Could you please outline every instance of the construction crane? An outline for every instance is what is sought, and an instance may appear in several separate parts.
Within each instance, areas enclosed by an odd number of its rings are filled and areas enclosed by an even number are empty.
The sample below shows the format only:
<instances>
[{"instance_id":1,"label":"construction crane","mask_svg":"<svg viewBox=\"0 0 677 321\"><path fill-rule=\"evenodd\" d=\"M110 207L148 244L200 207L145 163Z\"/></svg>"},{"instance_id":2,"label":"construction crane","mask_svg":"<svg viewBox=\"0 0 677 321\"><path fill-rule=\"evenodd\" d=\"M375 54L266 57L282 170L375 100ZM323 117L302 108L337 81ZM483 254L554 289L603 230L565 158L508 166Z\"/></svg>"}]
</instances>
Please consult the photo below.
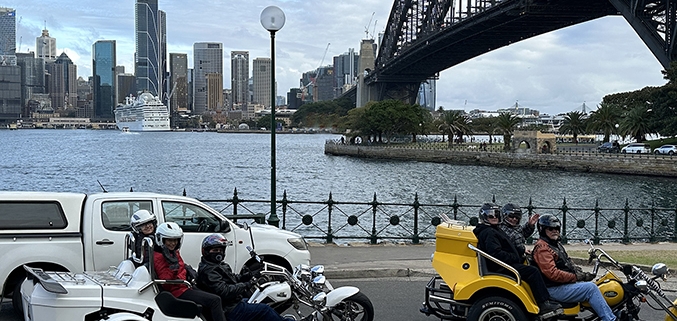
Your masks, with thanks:
<instances>
[{"instance_id":1,"label":"construction crane","mask_svg":"<svg viewBox=\"0 0 677 321\"><path fill-rule=\"evenodd\" d=\"M368 24L365 27L365 39L368 39L369 37L369 28L374 17L375 13L376 12L372 12L372 14Z\"/></svg>"},{"instance_id":2,"label":"construction crane","mask_svg":"<svg viewBox=\"0 0 677 321\"><path fill-rule=\"evenodd\" d=\"M315 76L314 78L310 77L309 82L301 88L302 93L301 99L304 100L307 93L307 89L312 83L314 87L315 82L316 83L320 76L320 70L325 59L330 45L330 43L328 43L326 47L322 58L319 65L318 66L315 70Z\"/></svg>"}]
</instances>

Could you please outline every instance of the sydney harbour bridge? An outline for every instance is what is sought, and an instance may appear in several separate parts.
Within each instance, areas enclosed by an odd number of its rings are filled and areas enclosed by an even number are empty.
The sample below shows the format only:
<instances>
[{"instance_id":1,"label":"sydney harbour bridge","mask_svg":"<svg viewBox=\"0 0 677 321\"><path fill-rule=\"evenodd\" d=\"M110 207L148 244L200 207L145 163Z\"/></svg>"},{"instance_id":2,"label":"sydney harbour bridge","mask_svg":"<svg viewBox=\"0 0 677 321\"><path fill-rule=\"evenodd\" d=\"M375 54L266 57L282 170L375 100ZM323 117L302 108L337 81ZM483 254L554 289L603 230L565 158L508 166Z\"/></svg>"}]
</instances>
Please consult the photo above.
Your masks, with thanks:
<instances>
[{"instance_id":1,"label":"sydney harbour bridge","mask_svg":"<svg viewBox=\"0 0 677 321\"><path fill-rule=\"evenodd\" d=\"M359 85L344 94L362 106L367 101L374 100L397 99L415 103L420 84L428 79L436 77L441 71L488 52L535 36L609 15L622 15L665 69L677 58L675 48L677 9L677 0L395 0L376 56L363 53L364 48L372 45L363 41L360 60Z\"/></svg>"}]
</instances>

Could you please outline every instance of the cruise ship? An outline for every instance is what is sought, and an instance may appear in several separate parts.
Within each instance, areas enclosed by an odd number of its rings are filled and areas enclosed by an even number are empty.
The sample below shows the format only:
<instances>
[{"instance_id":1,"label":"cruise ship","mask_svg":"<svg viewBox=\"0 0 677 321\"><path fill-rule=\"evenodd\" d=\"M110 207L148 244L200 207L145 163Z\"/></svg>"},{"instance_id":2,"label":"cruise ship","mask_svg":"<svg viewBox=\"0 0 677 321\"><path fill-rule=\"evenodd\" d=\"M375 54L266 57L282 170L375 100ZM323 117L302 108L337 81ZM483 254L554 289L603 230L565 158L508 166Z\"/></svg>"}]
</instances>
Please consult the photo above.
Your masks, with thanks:
<instances>
[{"instance_id":1,"label":"cruise ship","mask_svg":"<svg viewBox=\"0 0 677 321\"><path fill-rule=\"evenodd\" d=\"M159 98L147 92L143 92L135 100L133 96L126 97L126 105L118 105L115 110L115 118L117 127L121 130L134 132L149 131L170 131L170 126L169 113L167 107L161 102Z\"/></svg>"}]
</instances>

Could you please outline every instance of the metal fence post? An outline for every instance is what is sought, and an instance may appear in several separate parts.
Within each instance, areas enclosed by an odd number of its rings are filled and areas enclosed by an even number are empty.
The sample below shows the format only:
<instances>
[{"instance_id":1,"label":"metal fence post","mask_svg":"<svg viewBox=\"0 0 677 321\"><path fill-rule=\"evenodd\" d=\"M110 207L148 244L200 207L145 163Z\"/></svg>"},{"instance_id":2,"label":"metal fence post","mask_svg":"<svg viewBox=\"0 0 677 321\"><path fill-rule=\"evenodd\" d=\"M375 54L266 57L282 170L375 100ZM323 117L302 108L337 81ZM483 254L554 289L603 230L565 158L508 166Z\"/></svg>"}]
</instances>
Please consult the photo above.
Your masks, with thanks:
<instances>
[{"instance_id":1,"label":"metal fence post","mask_svg":"<svg viewBox=\"0 0 677 321\"><path fill-rule=\"evenodd\" d=\"M239 201L237 194L237 188L235 188L234 191L233 200L232 198L233 210L233 214L236 218L237 213L237 209Z\"/></svg>"},{"instance_id":2,"label":"metal fence post","mask_svg":"<svg viewBox=\"0 0 677 321\"><path fill-rule=\"evenodd\" d=\"M622 242L625 243L629 243L629 211L630 211L628 199L626 197L626 200L624 210L624 232Z\"/></svg>"},{"instance_id":3,"label":"metal fence post","mask_svg":"<svg viewBox=\"0 0 677 321\"><path fill-rule=\"evenodd\" d=\"M527 206L528 219L530 219L533 214L533 210L534 208L532 204L532 199L530 196L529 201L529 202ZM533 234L526 239L527 244L533 244Z\"/></svg>"},{"instance_id":4,"label":"metal fence post","mask_svg":"<svg viewBox=\"0 0 677 321\"><path fill-rule=\"evenodd\" d=\"M595 223L595 227L593 240L593 244L598 245L599 245L600 240L599 236L598 223L600 211L599 206L599 201L600 200L596 199L595 208L594 206Z\"/></svg>"},{"instance_id":5,"label":"metal fence post","mask_svg":"<svg viewBox=\"0 0 677 321\"><path fill-rule=\"evenodd\" d=\"M652 243L656 242L655 229L654 220L655 222L655 203L656 202L652 201L651 210L650 208L651 216L651 232L649 240Z\"/></svg>"},{"instance_id":6,"label":"metal fence post","mask_svg":"<svg viewBox=\"0 0 677 321\"><path fill-rule=\"evenodd\" d=\"M566 215L568 210L568 206L566 204L566 197L564 197L562 207L560 208L563 214L561 230L561 240L562 244L568 244L566 232L567 221L567 217Z\"/></svg>"},{"instance_id":7,"label":"metal fence post","mask_svg":"<svg viewBox=\"0 0 677 321\"><path fill-rule=\"evenodd\" d=\"M332 194L330 191L328 202L327 200L328 210L328 220L327 237L326 239L328 244L333 242L332 228L331 225L332 218L331 220L332 214L333 205L334 203L332 198Z\"/></svg>"},{"instance_id":8,"label":"metal fence post","mask_svg":"<svg viewBox=\"0 0 677 321\"><path fill-rule=\"evenodd\" d=\"M413 204L414 210L414 217L413 238L412 240L413 244L419 244L418 226L419 212L418 213L420 204L418 199L418 195L419 194L415 193L415 199Z\"/></svg>"},{"instance_id":9,"label":"metal fence post","mask_svg":"<svg viewBox=\"0 0 677 321\"><path fill-rule=\"evenodd\" d=\"M283 193L283 198L281 202L282 204L282 229L285 230L286 230L286 217L288 202L286 191L285 189Z\"/></svg>"},{"instance_id":10,"label":"metal fence post","mask_svg":"<svg viewBox=\"0 0 677 321\"><path fill-rule=\"evenodd\" d=\"M377 244L376 225L376 216L378 203L377 200L376 193L374 193L373 200L371 203L372 209L372 233L370 239L370 243L373 244Z\"/></svg>"},{"instance_id":11,"label":"metal fence post","mask_svg":"<svg viewBox=\"0 0 677 321\"><path fill-rule=\"evenodd\" d=\"M675 212L674 222L673 237L673 242L677 242L677 209L676 207Z\"/></svg>"},{"instance_id":12,"label":"metal fence post","mask_svg":"<svg viewBox=\"0 0 677 321\"><path fill-rule=\"evenodd\" d=\"M453 210L453 214L454 220L457 220L457 217L458 209L460 206L457 201L457 194L456 196L455 194L454 199L452 206ZM676 226L677 228L677 225Z\"/></svg>"}]
</instances>

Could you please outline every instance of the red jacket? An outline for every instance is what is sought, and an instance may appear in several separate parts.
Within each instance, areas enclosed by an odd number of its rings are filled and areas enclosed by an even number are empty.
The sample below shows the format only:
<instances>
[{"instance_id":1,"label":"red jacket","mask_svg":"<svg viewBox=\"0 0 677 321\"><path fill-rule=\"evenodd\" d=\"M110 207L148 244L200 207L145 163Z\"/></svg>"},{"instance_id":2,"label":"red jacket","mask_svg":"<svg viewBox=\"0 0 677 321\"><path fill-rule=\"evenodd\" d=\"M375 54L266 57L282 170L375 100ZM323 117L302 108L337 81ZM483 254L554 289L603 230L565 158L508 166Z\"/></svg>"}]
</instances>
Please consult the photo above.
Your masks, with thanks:
<instances>
[{"instance_id":1,"label":"red jacket","mask_svg":"<svg viewBox=\"0 0 677 321\"><path fill-rule=\"evenodd\" d=\"M184 263L177 249L175 252L179 262L179 266L178 270L174 271L169 268L169 264L161 252L154 252L154 267L157 279L166 280L186 280L186 274L187 274ZM173 285L166 284L161 286L166 290L170 292L173 296L178 297L184 293L189 288L183 284Z\"/></svg>"}]
</instances>

